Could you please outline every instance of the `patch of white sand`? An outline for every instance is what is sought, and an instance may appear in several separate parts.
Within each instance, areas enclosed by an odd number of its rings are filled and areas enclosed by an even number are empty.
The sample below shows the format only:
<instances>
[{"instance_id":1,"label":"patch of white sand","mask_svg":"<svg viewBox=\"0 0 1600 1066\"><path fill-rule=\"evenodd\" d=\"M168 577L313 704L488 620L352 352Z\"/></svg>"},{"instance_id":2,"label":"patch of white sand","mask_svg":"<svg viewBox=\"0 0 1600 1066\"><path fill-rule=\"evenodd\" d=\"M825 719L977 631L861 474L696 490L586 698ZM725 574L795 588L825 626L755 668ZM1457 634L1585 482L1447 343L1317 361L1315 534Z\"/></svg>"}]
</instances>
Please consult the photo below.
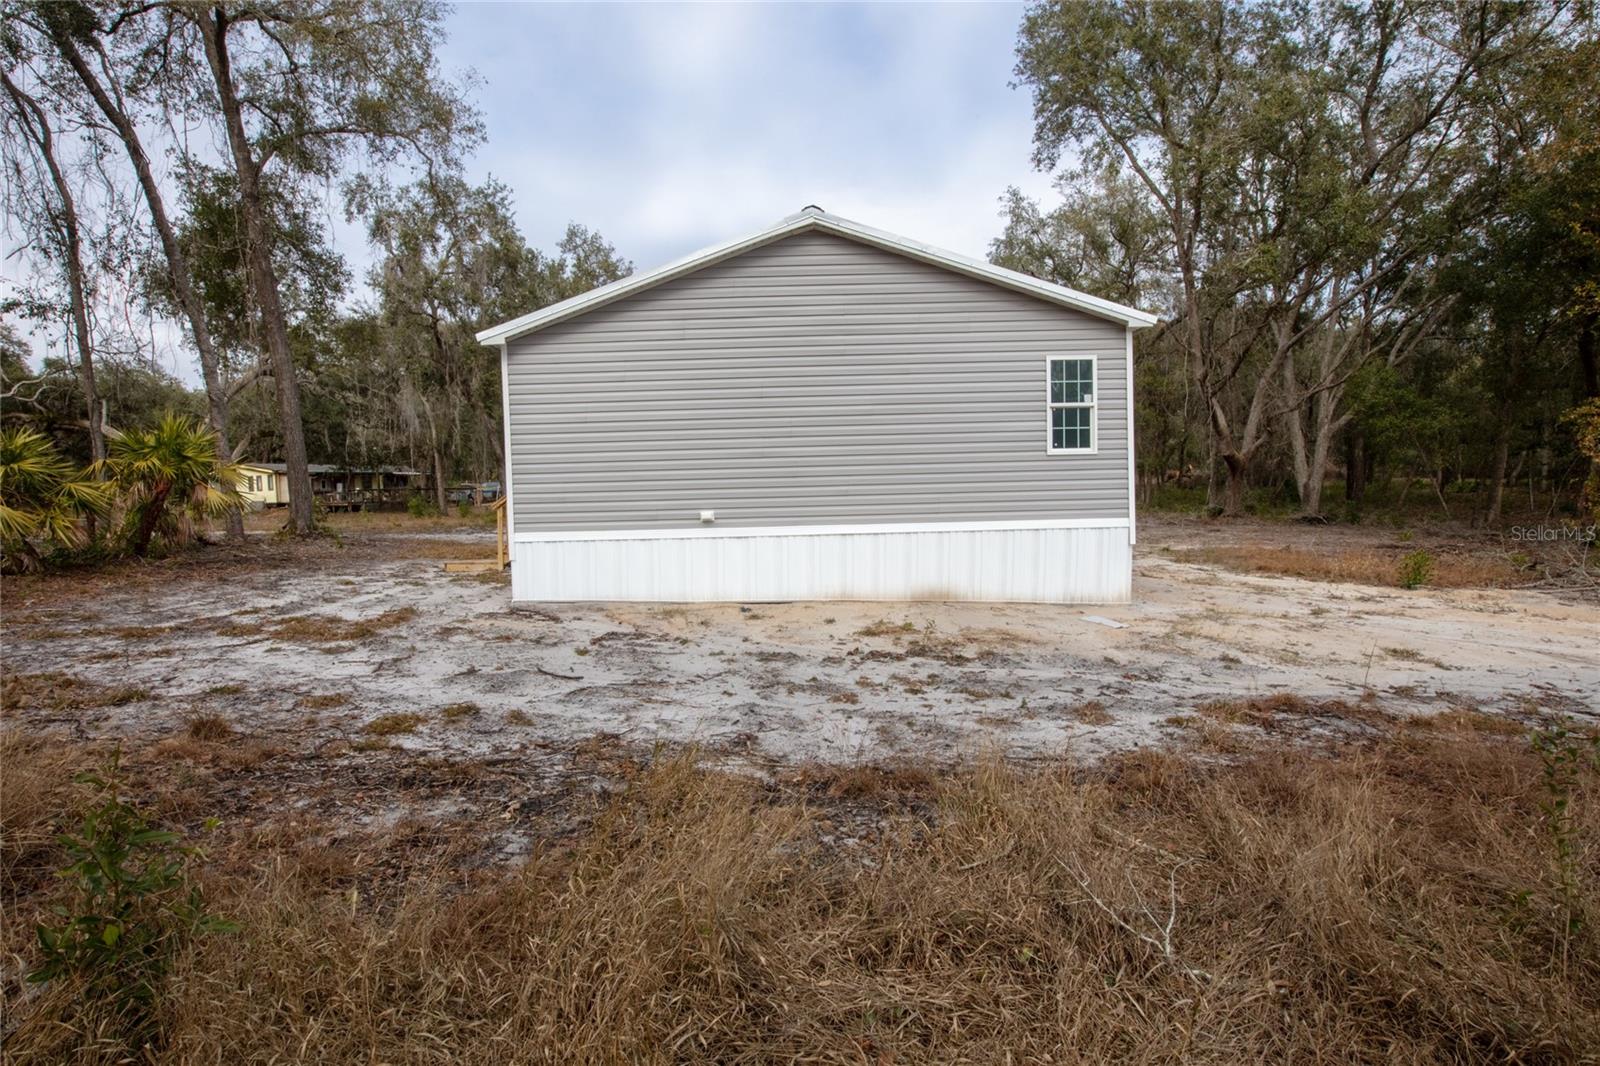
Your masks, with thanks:
<instances>
[{"instance_id":1,"label":"patch of white sand","mask_svg":"<svg viewBox=\"0 0 1600 1066\"><path fill-rule=\"evenodd\" d=\"M145 687L162 699L91 711L86 727L113 732L168 732L199 702L231 714L245 730L353 736L378 715L410 710L427 718L418 731L395 738L406 747L474 755L523 753L603 734L636 743L699 743L743 763L874 761L906 756L946 762L993 750L1016 758L1098 755L1167 741L1166 719L1212 699L1291 693L1311 700L1377 698L1385 709L1402 713L1466 704L1492 711L1553 710L1592 717L1600 691L1600 610L1531 592L1398 590L1247 575L1145 555L1138 558L1133 604L1092 608L1122 628L1085 623L1085 608L1011 604L557 605L535 611L512 610L505 582L444 573L436 560L377 564L355 557L317 571L293 569L222 583L113 594L93 620L64 615L54 626L71 634L35 640L22 628L7 650L8 668L20 672L64 671L98 684ZM407 606L417 617L361 642L318 647L259 633L220 637L219 622L270 624L296 614L368 619ZM303 696L347 694L348 705L313 713L297 705ZM1089 700L1102 704L1110 722L1086 725L1073 711ZM132 640L109 630L127 626L172 626L154 637ZM446 722L437 711L465 701L480 712Z\"/></svg>"}]
</instances>

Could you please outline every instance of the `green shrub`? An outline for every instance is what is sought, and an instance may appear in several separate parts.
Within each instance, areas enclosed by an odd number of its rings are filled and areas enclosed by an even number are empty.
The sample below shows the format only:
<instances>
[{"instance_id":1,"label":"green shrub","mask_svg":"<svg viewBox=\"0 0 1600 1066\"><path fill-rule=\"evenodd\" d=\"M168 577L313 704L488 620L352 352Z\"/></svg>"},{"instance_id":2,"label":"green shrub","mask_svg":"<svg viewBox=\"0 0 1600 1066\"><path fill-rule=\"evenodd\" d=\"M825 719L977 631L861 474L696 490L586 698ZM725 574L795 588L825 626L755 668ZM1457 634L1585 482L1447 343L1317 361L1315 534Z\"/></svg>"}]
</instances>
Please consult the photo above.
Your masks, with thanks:
<instances>
[{"instance_id":1,"label":"green shrub","mask_svg":"<svg viewBox=\"0 0 1600 1066\"><path fill-rule=\"evenodd\" d=\"M407 511L414 517L421 518L436 517L441 513L435 503L422 494L414 494L407 499Z\"/></svg>"},{"instance_id":2,"label":"green shrub","mask_svg":"<svg viewBox=\"0 0 1600 1066\"><path fill-rule=\"evenodd\" d=\"M1400 562L1398 575L1399 583L1407 589L1414 589L1427 584L1434 570L1434 557L1425 549L1417 549L1404 556Z\"/></svg>"},{"instance_id":3,"label":"green shrub","mask_svg":"<svg viewBox=\"0 0 1600 1066\"><path fill-rule=\"evenodd\" d=\"M69 977L83 981L82 1002L105 1006L136 1028L147 1019L171 959L188 940L201 934L231 930L234 926L207 911L199 889L192 881L189 869L200 853L173 833L153 828L133 806L118 796L117 761L114 757L105 774L81 774L74 780L94 788L99 800L87 810L80 828L59 838L71 861L58 874L71 885L71 902L51 908L58 922L35 926L43 958L27 977L34 983Z\"/></svg>"},{"instance_id":4,"label":"green shrub","mask_svg":"<svg viewBox=\"0 0 1600 1066\"><path fill-rule=\"evenodd\" d=\"M1543 793L1539 808L1553 847L1559 891L1566 916L1566 933L1569 938L1581 933L1586 923L1580 888L1581 866L1579 855L1580 826L1573 811L1573 797L1580 789L1582 779L1589 774L1600 773L1600 733L1574 732L1565 721L1534 731L1530 739L1532 750L1541 762Z\"/></svg>"},{"instance_id":5,"label":"green shrub","mask_svg":"<svg viewBox=\"0 0 1600 1066\"><path fill-rule=\"evenodd\" d=\"M464 500L459 502L457 510L459 517L465 518L470 517L473 513L473 505L468 501Z\"/></svg>"}]
</instances>

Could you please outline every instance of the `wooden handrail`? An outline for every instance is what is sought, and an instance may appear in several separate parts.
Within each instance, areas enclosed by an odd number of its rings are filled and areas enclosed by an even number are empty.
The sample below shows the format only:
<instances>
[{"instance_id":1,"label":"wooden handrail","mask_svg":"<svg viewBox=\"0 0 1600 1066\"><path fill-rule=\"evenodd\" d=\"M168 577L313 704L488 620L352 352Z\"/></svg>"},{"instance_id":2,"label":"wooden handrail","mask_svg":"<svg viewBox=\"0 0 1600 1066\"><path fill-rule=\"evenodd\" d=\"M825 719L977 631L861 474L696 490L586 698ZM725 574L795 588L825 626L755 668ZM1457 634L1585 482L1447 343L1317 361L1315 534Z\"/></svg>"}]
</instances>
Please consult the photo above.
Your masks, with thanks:
<instances>
[{"instance_id":1,"label":"wooden handrail","mask_svg":"<svg viewBox=\"0 0 1600 1066\"><path fill-rule=\"evenodd\" d=\"M504 569L508 563L507 526L506 498L503 494L491 505L496 514L497 538L497 563L499 569Z\"/></svg>"}]
</instances>

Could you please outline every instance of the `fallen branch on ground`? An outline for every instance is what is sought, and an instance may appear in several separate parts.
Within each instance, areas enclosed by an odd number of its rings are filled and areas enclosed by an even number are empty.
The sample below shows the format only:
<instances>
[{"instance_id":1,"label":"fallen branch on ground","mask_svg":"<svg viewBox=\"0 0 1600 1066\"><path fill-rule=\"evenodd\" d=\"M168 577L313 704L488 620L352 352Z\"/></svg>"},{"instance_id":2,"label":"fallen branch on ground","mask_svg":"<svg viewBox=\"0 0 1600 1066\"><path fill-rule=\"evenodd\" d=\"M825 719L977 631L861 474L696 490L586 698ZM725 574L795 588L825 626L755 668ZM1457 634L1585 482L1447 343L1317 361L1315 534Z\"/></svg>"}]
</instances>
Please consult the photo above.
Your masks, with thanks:
<instances>
[{"instance_id":1,"label":"fallen branch on ground","mask_svg":"<svg viewBox=\"0 0 1600 1066\"><path fill-rule=\"evenodd\" d=\"M1178 871L1193 860L1182 860L1169 871L1169 909L1165 922L1160 921L1146 904L1140 903L1141 908L1160 938L1141 932L1094 893L1085 877L1063 860L1057 859L1058 864L1077 882L1087 901L1093 904L1113 921L1117 926L1159 952L1166 961L1192 980L1209 982L1214 979L1209 972L1190 966L1179 959L1173 945L1172 934L1177 915L1176 878ZM1137 892L1130 875L1125 872L1130 888Z\"/></svg>"}]
</instances>

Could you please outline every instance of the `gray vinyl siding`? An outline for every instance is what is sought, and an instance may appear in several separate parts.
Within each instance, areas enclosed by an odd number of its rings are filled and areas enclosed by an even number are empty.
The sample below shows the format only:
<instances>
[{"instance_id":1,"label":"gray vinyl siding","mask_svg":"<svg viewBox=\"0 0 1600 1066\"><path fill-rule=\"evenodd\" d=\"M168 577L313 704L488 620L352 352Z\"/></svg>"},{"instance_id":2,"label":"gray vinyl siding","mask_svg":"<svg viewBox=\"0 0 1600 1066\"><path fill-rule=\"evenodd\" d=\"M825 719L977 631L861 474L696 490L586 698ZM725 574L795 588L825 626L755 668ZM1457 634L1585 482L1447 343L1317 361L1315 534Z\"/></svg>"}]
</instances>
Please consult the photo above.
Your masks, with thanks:
<instances>
[{"instance_id":1,"label":"gray vinyl siding","mask_svg":"<svg viewBox=\"0 0 1600 1066\"><path fill-rule=\"evenodd\" d=\"M1128 517L1125 327L844 238L808 232L777 241L516 340L507 347L512 491L516 532L695 528L701 510L715 510L717 527L1112 518ZM1097 356L1097 454L1047 454L1046 356Z\"/></svg>"}]
</instances>

